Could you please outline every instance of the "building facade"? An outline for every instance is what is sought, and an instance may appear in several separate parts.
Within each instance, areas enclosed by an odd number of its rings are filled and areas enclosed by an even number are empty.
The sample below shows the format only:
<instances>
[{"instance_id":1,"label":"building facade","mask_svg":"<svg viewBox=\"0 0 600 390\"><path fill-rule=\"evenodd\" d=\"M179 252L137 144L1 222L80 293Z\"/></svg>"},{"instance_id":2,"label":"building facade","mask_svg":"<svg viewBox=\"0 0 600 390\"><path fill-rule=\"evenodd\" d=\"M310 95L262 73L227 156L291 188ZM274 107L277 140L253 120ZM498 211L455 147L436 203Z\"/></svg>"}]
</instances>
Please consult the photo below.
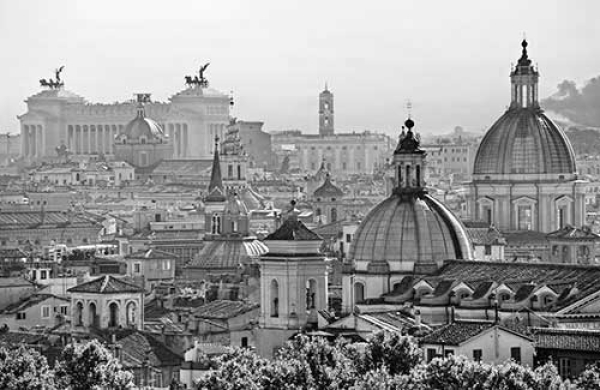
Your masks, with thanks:
<instances>
[{"instance_id":1,"label":"building facade","mask_svg":"<svg viewBox=\"0 0 600 390\"><path fill-rule=\"evenodd\" d=\"M43 90L26 99L27 112L19 117L21 125L21 156L28 161L37 161L56 156L56 148L64 144L70 152L76 155L102 154L111 156L114 152L113 143L116 136L123 131L126 125L136 113L136 102L126 102L109 104L91 103L60 85ZM203 85L189 83L186 88L169 98L169 102L153 102L146 105L147 116L154 118L171 140L174 158L194 159L201 158L210 158L214 136L223 134L229 122L230 96L208 87L207 83Z\"/></svg>"}]
</instances>

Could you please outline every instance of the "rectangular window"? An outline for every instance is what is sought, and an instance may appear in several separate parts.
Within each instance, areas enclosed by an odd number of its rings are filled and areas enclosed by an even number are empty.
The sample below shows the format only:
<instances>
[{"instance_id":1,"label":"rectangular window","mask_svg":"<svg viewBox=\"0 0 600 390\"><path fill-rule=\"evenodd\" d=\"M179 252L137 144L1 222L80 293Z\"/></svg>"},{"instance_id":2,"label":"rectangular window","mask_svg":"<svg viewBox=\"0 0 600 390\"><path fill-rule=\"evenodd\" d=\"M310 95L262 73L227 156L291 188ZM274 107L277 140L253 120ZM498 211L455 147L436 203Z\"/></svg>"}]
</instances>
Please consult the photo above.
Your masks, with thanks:
<instances>
[{"instance_id":1,"label":"rectangular window","mask_svg":"<svg viewBox=\"0 0 600 390\"><path fill-rule=\"evenodd\" d=\"M63 315L67 315L68 307L68 305L61 305L60 308L60 313Z\"/></svg>"},{"instance_id":2,"label":"rectangular window","mask_svg":"<svg viewBox=\"0 0 600 390\"><path fill-rule=\"evenodd\" d=\"M346 234L346 242L349 243L351 242L351 238L352 238L351 234Z\"/></svg>"},{"instance_id":3,"label":"rectangular window","mask_svg":"<svg viewBox=\"0 0 600 390\"><path fill-rule=\"evenodd\" d=\"M43 280L47 279L47 271L45 270L41 270L40 277L41 280Z\"/></svg>"},{"instance_id":4,"label":"rectangular window","mask_svg":"<svg viewBox=\"0 0 600 390\"><path fill-rule=\"evenodd\" d=\"M41 315L43 319L46 319L50 317L50 307L48 306L42 306L42 315Z\"/></svg>"},{"instance_id":5,"label":"rectangular window","mask_svg":"<svg viewBox=\"0 0 600 390\"><path fill-rule=\"evenodd\" d=\"M437 353L436 349L432 348L428 348L426 354L426 358L427 362L429 362L434 359Z\"/></svg>"},{"instance_id":6,"label":"rectangular window","mask_svg":"<svg viewBox=\"0 0 600 390\"><path fill-rule=\"evenodd\" d=\"M26 313L24 312L18 312L16 316L17 320L22 320L26 319Z\"/></svg>"},{"instance_id":7,"label":"rectangular window","mask_svg":"<svg viewBox=\"0 0 600 390\"><path fill-rule=\"evenodd\" d=\"M454 355L454 350L452 349L446 349L444 355L446 357L451 356L449 355Z\"/></svg>"},{"instance_id":8,"label":"rectangular window","mask_svg":"<svg viewBox=\"0 0 600 390\"><path fill-rule=\"evenodd\" d=\"M482 350L480 349L474 349L473 352L473 360L477 362L480 362L482 358Z\"/></svg>"},{"instance_id":9,"label":"rectangular window","mask_svg":"<svg viewBox=\"0 0 600 390\"><path fill-rule=\"evenodd\" d=\"M518 218L518 230L532 230L532 224L533 220L532 215L532 206L517 206Z\"/></svg>"},{"instance_id":10,"label":"rectangular window","mask_svg":"<svg viewBox=\"0 0 600 390\"><path fill-rule=\"evenodd\" d=\"M134 273L140 273L141 267L141 263L134 263Z\"/></svg>"},{"instance_id":11,"label":"rectangular window","mask_svg":"<svg viewBox=\"0 0 600 390\"><path fill-rule=\"evenodd\" d=\"M510 350L511 355L511 359L518 363L521 363L521 348L519 347L512 347Z\"/></svg>"},{"instance_id":12,"label":"rectangular window","mask_svg":"<svg viewBox=\"0 0 600 390\"><path fill-rule=\"evenodd\" d=\"M488 256L492 254L492 249L491 245L485 245L485 255L489 255Z\"/></svg>"},{"instance_id":13,"label":"rectangular window","mask_svg":"<svg viewBox=\"0 0 600 390\"><path fill-rule=\"evenodd\" d=\"M571 359L567 358L561 358L559 359L558 360L558 367L559 373L563 379L566 379L571 377Z\"/></svg>"}]
</instances>

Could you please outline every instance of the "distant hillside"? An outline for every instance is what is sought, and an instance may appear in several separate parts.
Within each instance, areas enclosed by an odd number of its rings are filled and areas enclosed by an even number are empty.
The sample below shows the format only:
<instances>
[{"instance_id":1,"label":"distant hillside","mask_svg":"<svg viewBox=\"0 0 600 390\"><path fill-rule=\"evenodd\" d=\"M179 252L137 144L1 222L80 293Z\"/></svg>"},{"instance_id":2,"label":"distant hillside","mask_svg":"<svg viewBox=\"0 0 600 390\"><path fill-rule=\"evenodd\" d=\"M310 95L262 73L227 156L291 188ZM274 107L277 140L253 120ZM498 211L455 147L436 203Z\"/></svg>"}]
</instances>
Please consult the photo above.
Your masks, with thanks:
<instances>
[{"instance_id":1,"label":"distant hillside","mask_svg":"<svg viewBox=\"0 0 600 390\"><path fill-rule=\"evenodd\" d=\"M600 131L593 129L583 129L572 127L566 131L566 133L575 151L576 155L595 155L600 154Z\"/></svg>"},{"instance_id":2,"label":"distant hillside","mask_svg":"<svg viewBox=\"0 0 600 390\"><path fill-rule=\"evenodd\" d=\"M547 99L542 100L542 106L546 109L551 110L559 114L574 123L589 127L600 127L600 76L590 80L580 89L578 89L576 83L566 79L557 86L558 91Z\"/></svg>"}]
</instances>

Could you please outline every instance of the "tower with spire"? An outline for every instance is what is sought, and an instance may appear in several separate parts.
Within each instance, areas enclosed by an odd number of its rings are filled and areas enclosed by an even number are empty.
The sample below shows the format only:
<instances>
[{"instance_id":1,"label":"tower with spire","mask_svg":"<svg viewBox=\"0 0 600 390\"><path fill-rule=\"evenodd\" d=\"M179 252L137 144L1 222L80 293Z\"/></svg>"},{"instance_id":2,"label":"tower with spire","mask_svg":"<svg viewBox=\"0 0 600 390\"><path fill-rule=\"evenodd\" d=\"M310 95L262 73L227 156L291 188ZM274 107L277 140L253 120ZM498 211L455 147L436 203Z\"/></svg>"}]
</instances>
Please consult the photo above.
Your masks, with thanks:
<instances>
[{"instance_id":1,"label":"tower with spire","mask_svg":"<svg viewBox=\"0 0 600 390\"><path fill-rule=\"evenodd\" d=\"M204 200L205 206L205 223L207 234L213 236L221 234L223 227L223 212L226 201L226 192L222 180L219 152L219 139L217 135L215 138L215 146L211 173L211 177L208 189L208 193Z\"/></svg>"},{"instance_id":2,"label":"tower with spire","mask_svg":"<svg viewBox=\"0 0 600 390\"><path fill-rule=\"evenodd\" d=\"M319 135L323 137L324 136L330 136L334 134L334 104L333 95L328 89L327 82L325 88L319 95Z\"/></svg>"}]
</instances>

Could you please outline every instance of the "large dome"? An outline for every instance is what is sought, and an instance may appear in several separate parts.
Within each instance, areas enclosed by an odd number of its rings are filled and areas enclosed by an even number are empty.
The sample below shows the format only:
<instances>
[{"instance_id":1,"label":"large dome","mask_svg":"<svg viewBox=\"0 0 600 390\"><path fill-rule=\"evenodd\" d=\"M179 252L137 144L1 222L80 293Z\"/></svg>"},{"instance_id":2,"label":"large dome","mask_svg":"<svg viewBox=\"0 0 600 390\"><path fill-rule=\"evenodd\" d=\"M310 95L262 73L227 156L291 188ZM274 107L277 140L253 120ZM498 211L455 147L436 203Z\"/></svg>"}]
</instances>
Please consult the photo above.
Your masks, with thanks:
<instances>
[{"instance_id":1,"label":"large dome","mask_svg":"<svg viewBox=\"0 0 600 390\"><path fill-rule=\"evenodd\" d=\"M565 133L552 122L539 108L529 107L525 108L512 108L499 118L486 134L479 147L475 160L473 174L478 175L535 174L576 174L576 169L574 153L571 145Z\"/></svg>"},{"instance_id":2,"label":"large dome","mask_svg":"<svg viewBox=\"0 0 600 390\"><path fill-rule=\"evenodd\" d=\"M148 139L152 139L156 137L163 138L163 131L159 125L153 120L142 115L138 115L138 116L127 124L122 134L123 134L130 140L136 140L143 136L144 136Z\"/></svg>"},{"instance_id":3,"label":"large dome","mask_svg":"<svg viewBox=\"0 0 600 390\"><path fill-rule=\"evenodd\" d=\"M440 265L444 260L455 259L472 259L472 247L464 226L443 204L425 193L421 192L412 196L407 196L395 193L375 207L367 216L356 231L349 256L354 262L369 262L368 269L373 270L383 267L382 271L418 271L420 265L427 266Z\"/></svg>"}]
</instances>

